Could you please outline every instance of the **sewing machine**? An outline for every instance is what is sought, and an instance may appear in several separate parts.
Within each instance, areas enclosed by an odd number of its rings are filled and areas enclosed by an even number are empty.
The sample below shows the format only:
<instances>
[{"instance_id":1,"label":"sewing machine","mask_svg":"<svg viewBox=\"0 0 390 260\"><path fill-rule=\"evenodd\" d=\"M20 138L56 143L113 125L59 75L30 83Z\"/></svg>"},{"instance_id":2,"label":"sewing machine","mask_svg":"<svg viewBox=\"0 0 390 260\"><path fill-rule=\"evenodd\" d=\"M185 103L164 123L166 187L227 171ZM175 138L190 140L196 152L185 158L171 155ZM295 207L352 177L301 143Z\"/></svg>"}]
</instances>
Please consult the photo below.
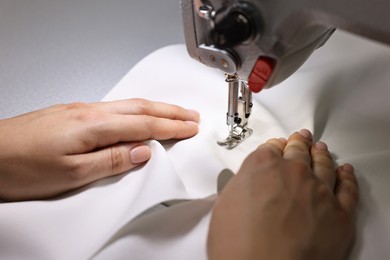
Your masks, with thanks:
<instances>
[{"instance_id":1,"label":"sewing machine","mask_svg":"<svg viewBox=\"0 0 390 260\"><path fill-rule=\"evenodd\" d=\"M225 72L229 90L228 101L227 124L229 128L229 136L225 139L217 143L231 150L251 135L253 130L248 127L248 121L251 113L253 92L258 93L261 89L271 87L283 81L297 70L315 50L323 45L338 27L385 43L390 44L390 3L386 0L323 0L319 1L305 0L293 0L289 1L277 0L246 0L242 1L226 0L181 0L187 50L191 56L208 66L216 68Z\"/></svg>"}]
</instances>

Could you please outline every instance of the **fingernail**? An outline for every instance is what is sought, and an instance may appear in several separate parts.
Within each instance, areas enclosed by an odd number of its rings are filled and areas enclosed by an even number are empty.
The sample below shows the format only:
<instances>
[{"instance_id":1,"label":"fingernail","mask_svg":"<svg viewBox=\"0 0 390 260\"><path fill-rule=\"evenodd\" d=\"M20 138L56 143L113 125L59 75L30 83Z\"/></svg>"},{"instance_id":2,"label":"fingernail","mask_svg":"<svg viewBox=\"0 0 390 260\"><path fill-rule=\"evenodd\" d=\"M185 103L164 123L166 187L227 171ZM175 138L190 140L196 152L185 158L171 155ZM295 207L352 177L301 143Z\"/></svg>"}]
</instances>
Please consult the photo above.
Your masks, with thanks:
<instances>
[{"instance_id":1,"label":"fingernail","mask_svg":"<svg viewBox=\"0 0 390 260\"><path fill-rule=\"evenodd\" d=\"M327 145L325 143L321 142L316 142L314 146L319 150L327 151L328 149Z\"/></svg>"},{"instance_id":2,"label":"fingernail","mask_svg":"<svg viewBox=\"0 0 390 260\"><path fill-rule=\"evenodd\" d=\"M300 134L306 138L310 140L312 139L312 135L310 131L306 129L302 129L299 131L299 135Z\"/></svg>"},{"instance_id":3,"label":"fingernail","mask_svg":"<svg viewBox=\"0 0 390 260\"><path fill-rule=\"evenodd\" d=\"M198 120L200 116L200 113L198 111L191 109L187 109L188 111L194 115L196 120Z\"/></svg>"},{"instance_id":4,"label":"fingernail","mask_svg":"<svg viewBox=\"0 0 390 260\"><path fill-rule=\"evenodd\" d=\"M149 147L145 145L140 145L142 146L137 146L133 148L130 152L130 159L133 164L139 164L145 162L150 159L151 155L151 152Z\"/></svg>"},{"instance_id":5,"label":"fingernail","mask_svg":"<svg viewBox=\"0 0 390 260\"><path fill-rule=\"evenodd\" d=\"M354 173L354 167L350 164L347 163L343 165L343 170L349 173Z\"/></svg>"},{"instance_id":6,"label":"fingernail","mask_svg":"<svg viewBox=\"0 0 390 260\"><path fill-rule=\"evenodd\" d=\"M185 123L186 123L192 127L194 127L199 128L199 124L197 122L191 121L185 121Z\"/></svg>"}]
</instances>

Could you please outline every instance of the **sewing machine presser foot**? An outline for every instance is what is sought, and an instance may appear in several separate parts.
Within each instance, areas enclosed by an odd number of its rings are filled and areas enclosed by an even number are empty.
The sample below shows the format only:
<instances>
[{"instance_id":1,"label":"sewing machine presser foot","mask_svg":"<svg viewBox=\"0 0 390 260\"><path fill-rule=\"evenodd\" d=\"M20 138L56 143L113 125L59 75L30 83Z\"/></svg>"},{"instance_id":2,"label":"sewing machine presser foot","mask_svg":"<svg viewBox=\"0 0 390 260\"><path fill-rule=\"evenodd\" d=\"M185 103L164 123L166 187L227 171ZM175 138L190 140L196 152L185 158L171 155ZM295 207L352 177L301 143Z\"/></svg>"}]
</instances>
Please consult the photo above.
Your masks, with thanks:
<instances>
[{"instance_id":1,"label":"sewing machine presser foot","mask_svg":"<svg viewBox=\"0 0 390 260\"><path fill-rule=\"evenodd\" d=\"M241 126L237 126L230 132L228 137L222 141L217 141L217 144L229 150L234 148L247 139L253 132L253 130L247 127L243 128Z\"/></svg>"}]
</instances>

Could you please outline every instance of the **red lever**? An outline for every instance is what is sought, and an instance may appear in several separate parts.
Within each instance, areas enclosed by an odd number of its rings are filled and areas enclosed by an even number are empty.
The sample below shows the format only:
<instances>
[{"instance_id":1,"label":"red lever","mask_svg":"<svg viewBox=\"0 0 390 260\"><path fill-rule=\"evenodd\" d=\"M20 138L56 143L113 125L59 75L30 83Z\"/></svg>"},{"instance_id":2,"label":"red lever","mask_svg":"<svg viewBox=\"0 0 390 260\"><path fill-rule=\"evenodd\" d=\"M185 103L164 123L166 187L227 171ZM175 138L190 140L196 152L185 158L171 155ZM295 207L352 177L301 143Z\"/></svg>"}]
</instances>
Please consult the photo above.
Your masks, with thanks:
<instances>
[{"instance_id":1,"label":"red lever","mask_svg":"<svg viewBox=\"0 0 390 260\"><path fill-rule=\"evenodd\" d=\"M263 88L269 79L273 71L275 64L275 60L271 58L263 56L258 58L249 77L248 83L249 87L249 88L252 92L257 93Z\"/></svg>"}]
</instances>

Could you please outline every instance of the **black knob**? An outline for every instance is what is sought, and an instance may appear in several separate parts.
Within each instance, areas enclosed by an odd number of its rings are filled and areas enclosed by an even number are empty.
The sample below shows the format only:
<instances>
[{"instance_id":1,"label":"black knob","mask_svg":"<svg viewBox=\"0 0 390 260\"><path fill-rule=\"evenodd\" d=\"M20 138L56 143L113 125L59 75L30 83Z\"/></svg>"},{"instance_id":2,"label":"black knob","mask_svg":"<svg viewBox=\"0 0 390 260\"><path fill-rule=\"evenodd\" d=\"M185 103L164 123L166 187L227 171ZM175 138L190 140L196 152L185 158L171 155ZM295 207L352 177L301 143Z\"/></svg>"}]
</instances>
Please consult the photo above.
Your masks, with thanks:
<instances>
[{"instance_id":1,"label":"black knob","mask_svg":"<svg viewBox=\"0 0 390 260\"><path fill-rule=\"evenodd\" d=\"M211 37L213 41L215 46L223 49L233 47L237 45L250 39L254 30L254 26L251 19L248 14L241 12L236 10L231 12L218 22L216 23L214 28L211 32Z\"/></svg>"}]
</instances>

